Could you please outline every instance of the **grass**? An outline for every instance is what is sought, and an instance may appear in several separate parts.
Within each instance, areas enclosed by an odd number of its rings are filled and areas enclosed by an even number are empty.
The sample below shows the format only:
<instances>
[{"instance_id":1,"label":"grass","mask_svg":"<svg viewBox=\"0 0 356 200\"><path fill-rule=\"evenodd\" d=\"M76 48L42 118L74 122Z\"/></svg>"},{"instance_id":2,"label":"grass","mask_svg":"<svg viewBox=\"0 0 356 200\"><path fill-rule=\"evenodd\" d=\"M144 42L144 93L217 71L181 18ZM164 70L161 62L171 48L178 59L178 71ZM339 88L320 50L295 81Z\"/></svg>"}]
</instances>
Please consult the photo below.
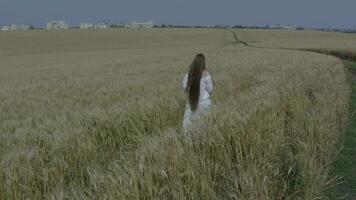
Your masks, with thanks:
<instances>
[{"instance_id":1,"label":"grass","mask_svg":"<svg viewBox=\"0 0 356 200\"><path fill-rule=\"evenodd\" d=\"M232 29L238 34L238 38L241 40L259 47L265 47L303 49L327 49L335 51L336 50L345 50L349 52L355 52L356 42L356 34L337 33L308 30L304 31L273 30L268 30L236 29Z\"/></svg>"},{"instance_id":2,"label":"grass","mask_svg":"<svg viewBox=\"0 0 356 200\"><path fill-rule=\"evenodd\" d=\"M305 46L303 47L295 47L292 40L290 40L285 43L275 43L274 45L261 48L279 49L297 49L297 50L314 52L334 56L344 60L344 64L350 73L349 74L351 86L350 113L349 125L346 130L342 145L342 149L333 165L333 169L330 174L331 178L334 175L335 179L330 179L331 189L327 191L328 199L348 199L352 200L356 199L356 151L355 147L356 143L356 131L355 114L356 98L355 94L356 76L356 57L355 50L351 48L345 48L344 44L338 47L334 46L330 46L321 48L315 48L319 42L309 43L315 47L304 48L308 46L303 43L299 43ZM294 35L294 37L302 36L304 40L308 39L308 34L314 35L318 34L311 32L307 34L304 33L298 34L287 32L282 32L279 34L283 37ZM340 34L336 34L331 42L337 41L337 37L345 37L345 35ZM269 35L270 38L264 36L257 38L263 43L262 39L270 39L276 36ZM237 37L235 32L231 31L233 34L236 41L240 41ZM244 42L242 42L247 46L251 46ZM244 32L239 31L244 35ZM344 48L339 48L343 45ZM273 46L277 44L279 46ZM247 38L252 36L249 35ZM288 48L286 46L288 43Z\"/></svg>"},{"instance_id":3,"label":"grass","mask_svg":"<svg viewBox=\"0 0 356 200\"><path fill-rule=\"evenodd\" d=\"M350 111L349 124L345 132L345 136L342 141L342 148L338 155L329 177L335 177L335 179L329 181L332 185L331 190L327 190L328 199L345 199L356 200L356 139L356 120L355 116L356 112L356 52L351 43L355 41L355 37L342 34L336 34L332 37L329 35L322 33L314 32L300 33L287 31L287 32L280 31L278 38L279 42L270 43L271 40L275 40L276 34L268 31L261 31L265 34L256 36L259 32L250 32L250 34L246 34L244 30L239 32L246 41L252 38L256 39L267 48L284 49L288 48L314 52L334 56L343 60L344 64L350 73L349 73L351 88L351 96L349 109ZM329 37L329 42L321 44L321 38L325 36ZM315 41L308 43L300 42L309 40L311 39ZM345 43L346 40L350 40L350 42ZM238 40L235 35L234 34L236 40ZM299 41L299 43L294 42Z\"/></svg>"},{"instance_id":4,"label":"grass","mask_svg":"<svg viewBox=\"0 0 356 200\"><path fill-rule=\"evenodd\" d=\"M336 185L328 192L330 199L340 199L345 196L345 199L352 200L356 199L356 165L355 167L356 159L356 97L356 62L344 61L345 66L349 69L350 73L350 79L352 90L351 98L350 103L350 123L346 131L345 136L343 140L341 152L337 155L339 156L333 165L333 169L330 176L341 176L340 183Z\"/></svg>"},{"instance_id":5,"label":"grass","mask_svg":"<svg viewBox=\"0 0 356 200\"><path fill-rule=\"evenodd\" d=\"M308 52L266 49L254 49L232 45L225 31L204 32L202 37L197 37L202 31L162 30L156 29L152 32L134 31L120 33L95 32L92 46L83 40L92 32L78 32L81 39L70 38L76 42L84 42L91 51L83 52L65 43L59 47L57 56L61 55L70 60L72 54L84 59L94 60L96 64L84 65L80 59L73 59L79 64L71 65L62 64L67 59L53 58L51 54L41 54L41 59L32 55L56 47L44 42L32 52L31 48L19 50L17 57L15 45L0 61L4 65L0 88L0 199L7 199L274 199L320 199L329 181L328 174L336 154L337 145L347 123L349 89L346 80L346 73L340 60L332 57ZM206 54L209 70L212 74L216 89L213 96L214 108L210 116L198 123L191 131L192 138L187 138L181 130L181 122L186 100L179 84L196 49ZM121 40L117 40L116 34L123 38L130 37L129 48L122 49ZM181 46L177 40L183 41L195 34L197 41ZM42 33L51 42L50 32L30 32L40 38ZM107 33L111 36L102 47L94 38L105 39ZM142 37L151 42L144 43L134 39ZM100 56L107 56L114 61L110 63ZM67 48L71 51L70 55L63 53ZM105 55L95 51L105 49ZM61 62L53 68L51 62ZM6 43L8 35L0 40ZM115 60L111 55L122 57ZM100 58L106 63L97 63ZM119 51L109 49L121 47ZM70 35L77 32L64 32Z\"/></svg>"},{"instance_id":6,"label":"grass","mask_svg":"<svg viewBox=\"0 0 356 200\"><path fill-rule=\"evenodd\" d=\"M305 49L303 50L310 51L325 54L335 56L343 60L349 61L356 62L356 55L355 51L348 50L332 49ZM353 70L352 67L350 69L353 74L355 74L354 68ZM346 62L347 66L352 66L352 64Z\"/></svg>"}]
</instances>

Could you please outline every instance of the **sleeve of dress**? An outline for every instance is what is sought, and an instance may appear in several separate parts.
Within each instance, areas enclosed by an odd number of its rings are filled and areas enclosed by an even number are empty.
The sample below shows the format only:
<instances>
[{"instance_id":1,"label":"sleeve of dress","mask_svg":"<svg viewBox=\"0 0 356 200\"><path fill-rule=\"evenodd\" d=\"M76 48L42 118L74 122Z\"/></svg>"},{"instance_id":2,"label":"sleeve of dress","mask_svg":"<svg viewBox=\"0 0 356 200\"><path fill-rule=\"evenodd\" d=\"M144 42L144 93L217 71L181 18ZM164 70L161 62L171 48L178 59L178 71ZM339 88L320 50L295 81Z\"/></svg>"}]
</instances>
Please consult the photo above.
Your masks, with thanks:
<instances>
[{"instance_id":1,"label":"sleeve of dress","mask_svg":"<svg viewBox=\"0 0 356 200\"><path fill-rule=\"evenodd\" d=\"M206 78L206 89L210 95L213 91L213 84L211 78L211 77L209 74Z\"/></svg>"},{"instance_id":2,"label":"sleeve of dress","mask_svg":"<svg viewBox=\"0 0 356 200\"><path fill-rule=\"evenodd\" d=\"M183 79L182 82L182 86L185 91L187 87L188 78L188 75L186 74Z\"/></svg>"}]
</instances>

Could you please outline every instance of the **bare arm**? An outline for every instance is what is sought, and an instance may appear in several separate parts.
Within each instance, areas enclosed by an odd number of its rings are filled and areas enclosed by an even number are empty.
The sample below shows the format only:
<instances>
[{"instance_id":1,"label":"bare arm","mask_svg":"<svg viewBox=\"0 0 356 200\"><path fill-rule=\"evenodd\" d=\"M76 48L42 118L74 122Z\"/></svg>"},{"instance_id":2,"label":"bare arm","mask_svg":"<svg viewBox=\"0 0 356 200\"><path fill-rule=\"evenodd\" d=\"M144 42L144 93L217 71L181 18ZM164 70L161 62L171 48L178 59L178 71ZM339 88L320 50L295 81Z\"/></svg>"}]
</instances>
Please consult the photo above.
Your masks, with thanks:
<instances>
[{"instance_id":1,"label":"bare arm","mask_svg":"<svg viewBox=\"0 0 356 200\"><path fill-rule=\"evenodd\" d=\"M213 91L213 82L212 82L210 74L208 74L206 78L206 89L210 95Z\"/></svg>"},{"instance_id":2,"label":"bare arm","mask_svg":"<svg viewBox=\"0 0 356 200\"><path fill-rule=\"evenodd\" d=\"M187 87L188 78L188 75L186 74L183 79L182 82L182 86L185 91Z\"/></svg>"}]
</instances>

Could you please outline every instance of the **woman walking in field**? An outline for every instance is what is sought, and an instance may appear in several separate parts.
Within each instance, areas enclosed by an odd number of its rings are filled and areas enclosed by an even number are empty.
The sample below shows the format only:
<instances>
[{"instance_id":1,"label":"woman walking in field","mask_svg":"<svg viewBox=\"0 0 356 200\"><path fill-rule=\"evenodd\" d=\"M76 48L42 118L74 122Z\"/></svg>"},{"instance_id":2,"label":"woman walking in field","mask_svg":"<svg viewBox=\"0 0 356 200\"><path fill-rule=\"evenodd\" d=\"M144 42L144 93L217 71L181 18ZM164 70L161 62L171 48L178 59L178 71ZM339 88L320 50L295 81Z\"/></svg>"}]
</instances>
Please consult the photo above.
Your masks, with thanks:
<instances>
[{"instance_id":1,"label":"woman walking in field","mask_svg":"<svg viewBox=\"0 0 356 200\"><path fill-rule=\"evenodd\" d=\"M210 74L206 71L205 58L204 54L197 54L190 66L188 74L185 75L182 82L182 85L186 93L188 98L188 102L186 106L183 122L183 128L185 132L191 124L193 119L197 118L199 116L203 115L208 112L211 108L212 103L211 102L210 97L213 90L213 85Z\"/></svg>"}]
</instances>

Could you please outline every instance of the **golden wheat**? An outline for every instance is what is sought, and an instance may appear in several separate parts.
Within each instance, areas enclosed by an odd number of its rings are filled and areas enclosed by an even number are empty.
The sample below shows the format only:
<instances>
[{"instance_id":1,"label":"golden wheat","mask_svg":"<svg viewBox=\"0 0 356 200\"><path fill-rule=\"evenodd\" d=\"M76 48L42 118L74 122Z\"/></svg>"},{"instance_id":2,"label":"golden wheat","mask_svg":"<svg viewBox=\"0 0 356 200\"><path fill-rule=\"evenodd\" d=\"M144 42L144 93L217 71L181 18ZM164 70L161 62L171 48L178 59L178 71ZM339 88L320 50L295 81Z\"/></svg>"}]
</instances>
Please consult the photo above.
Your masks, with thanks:
<instances>
[{"instance_id":1,"label":"golden wheat","mask_svg":"<svg viewBox=\"0 0 356 200\"><path fill-rule=\"evenodd\" d=\"M155 29L149 30L76 31L19 33L29 44L28 48L20 49L21 43L11 47L12 35L0 35L1 60L0 113L0 198L5 199L201 199L312 199L318 197L328 180L327 175L330 164L336 152L336 145L345 127L347 114L348 88L342 63L336 58L312 53L281 50L249 48L233 44L231 34L223 30L197 29ZM188 139L181 131L182 116L186 100L179 84L194 54L203 52L207 57L208 69L212 75L216 89L213 96L214 108L210 116L198 123L191 133L193 138ZM30 38L49 39L38 46L31 43Z\"/></svg>"}]
</instances>

